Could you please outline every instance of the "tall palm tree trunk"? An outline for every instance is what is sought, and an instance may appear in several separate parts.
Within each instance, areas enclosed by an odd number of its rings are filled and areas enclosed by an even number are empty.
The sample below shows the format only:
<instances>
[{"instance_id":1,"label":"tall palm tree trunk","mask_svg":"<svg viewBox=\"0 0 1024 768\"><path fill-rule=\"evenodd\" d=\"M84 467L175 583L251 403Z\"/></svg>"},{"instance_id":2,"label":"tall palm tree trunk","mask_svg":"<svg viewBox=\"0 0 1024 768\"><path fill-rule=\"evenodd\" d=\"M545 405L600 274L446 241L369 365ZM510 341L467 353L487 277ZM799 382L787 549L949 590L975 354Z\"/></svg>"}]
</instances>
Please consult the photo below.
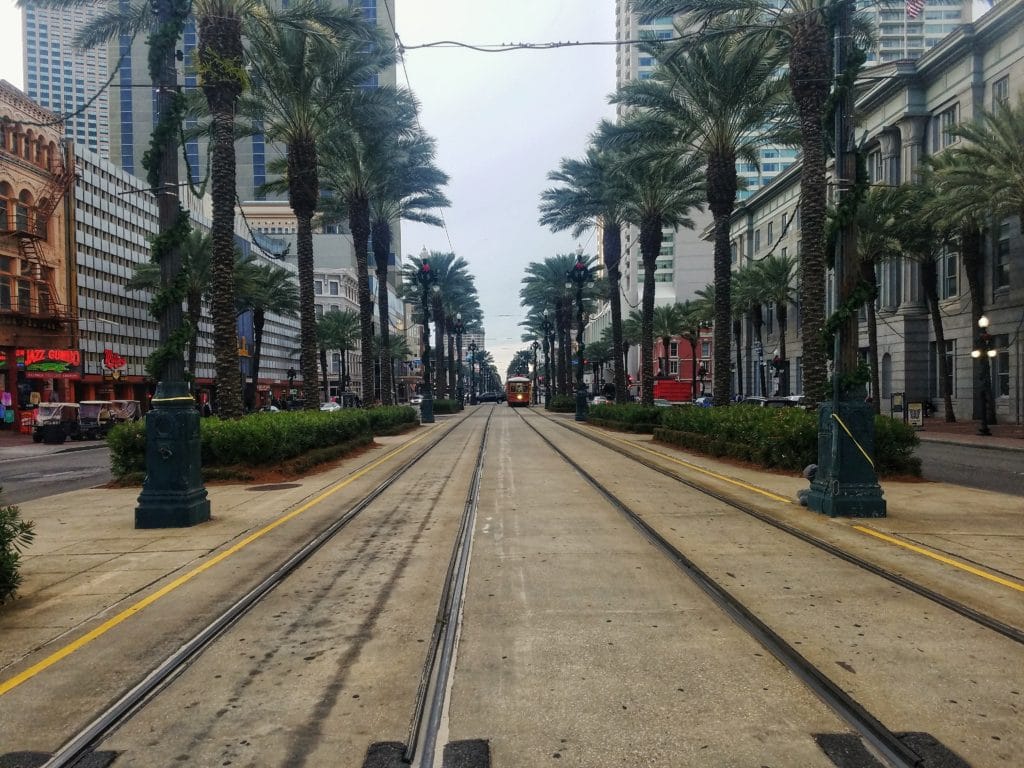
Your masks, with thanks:
<instances>
[{"instance_id":1,"label":"tall palm tree trunk","mask_svg":"<svg viewBox=\"0 0 1024 768\"><path fill-rule=\"evenodd\" d=\"M198 339L198 331L202 313L202 306L201 301L195 302L190 301L187 306L186 314L189 322L190 330L190 334L188 350L187 367L189 378L194 387L197 365Z\"/></svg>"},{"instance_id":2,"label":"tall palm tree trunk","mask_svg":"<svg viewBox=\"0 0 1024 768\"><path fill-rule=\"evenodd\" d=\"M316 207L319 194L319 184L317 170L317 152L315 142L311 140L290 142L287 149L289 189L289 201L296 218L296 233L300 310L300 369L302 376L303 406L305 410L315 410L319 408L318 353L317 327L313 286L314 276L314 260L312 230L312 220Z\"/></svg>"},{"instance_id":3,"label":"tall palm tree trunk","mask_svg":"<svg viewBox=\"0 0 1024 768\"><path fill-rule=\"evenodd\" d=\"M726 155L714 155L708 159L707 170L709 207L712 213L714 224L714 253L713 258L714 302L713 358L712 395L714 404L720 406L728 404L730 396L730 380L731 258L730 219L734 207L738 185L734 153Z\"/></svg>"},{"instance_id":4,"label":"tall palm tree trunk","mask_svg":"<svg viewBox=\"0 0 1024 768\"><path fill-rule=\"evenodd\" d=\"M445 369L445 355L444 340L446 332L446 319L440 295L434 297L432 311L435 322L435 345L436 361L434 378L435 382L436 396L443 399L447 397L447 393Z\"/></svg>"},{"instance_id":5,"label":"tall palm tree trunk","mask_svg":"<svg viewBox=\"0 0 1024 768\"><path fill-rule=\"evenodd\" d=\"M616 403L625 403L628 399L624 358L620 281L621 277L620 263L621 259L621 225L617 223L606 223L602 233L604 260L608 271L609 281L609 300L611 313L613 377Z\"/></svg>"},{"instance_id":6,"label":"tall palm tree trunk","mask_svg":"<svg viewBox=\"0 0 1024 768\"><path fill-rule=\"evenodd\" d=\"M211 312L214 328L213 333L218 414L223 418L237 418L243 414L237 340L234 276L235 247L234 238L235 202L236 197L235 112L242 86L237 73L242 72L241 19L228 16L201 16L199 20L199 61L203 66L203 88L211 115L211 161L212 209L211 232L212 249L211 282Z\"/></svg>"},{"instance_id":7,"label":"tall palm tree trunk","mask_svg":"<svg viewBox=\"0 0 1024 768\"><path fill-rule=\"evenodd\" d=\"M799 288L801 297L804 383L804 391L810 403L816 403L826 395L826 354L822 332L825 322L825 247L824 232L826 213L825 145L821 110L828 97L831 74L828 37L824 25L816 15L809 14L795 22L790 57L790 78L793 97L798 110L802 152L800 214L801 218L801 247Z\"/></svg>"},{"instance_id":8,"label":"tall palm tree trunk","mask_svg":"<svg viewBox=\"0 0 1024 768\"><path fill-rule=\"evenodd\" d=\"M873 262L864 262L861 266L861 278L867 282L871 288L869 297L865 304L867 322L870 376L871 380L873 410L877 414L881 414L881 397L878 346L877 319L875 303L878 292L877 278Z\"/></svg>"},{"instance_id":9,"label":"tall palm tree trunk","mask_svg":"<svg viewBox=\"0 0 1024 768\"><path fill-rule=\"evenodd\" d=\"M944 331L937 287L938 273L937 264L934 259L925 259L921 265L921 282L933 328L933 332L936 340L936 354L938 363L939 391L944 403L944 415L946 423L953 423L957 420L953 409L951 389L948 385L949 381L948 361L945 352L946 345Z\"/></svg>"},{"instance_id":10,"label":"tall palm tree trunk","mask_svg":"<svg viewBox=\"0 0 1024 768\"><path fill-rule=\"evenodd\" d=\"M661 222L659 218L649 218L641 223L640 232L641 253L645 277L642 296L641 347L641 402L645 405L653 405L654 397L654 376L653 351L654 344L653 321L655 298L655 282L656 260L659 253L662 239Z\"/></svg>"},{"instance_id":11,"label":"tall palm tree trunk","mask_svg":"<svg viewBox=\"0 0 1024 768\"><path fill-rule=\"evenodd\" d=\"M374 379L372 305L369 282L368 254L370 235L370 217L368 200L362 194L354 194L349 201L350 229L352 233L357 271L359 311L360 315L360 341L362 392L363 406L372 405L374 394Z\"/></svg>"},{"instance_id":12,"label":"tall palm tree trunk","mask_svg":"<svg viewBox=\"0 0 1024 768\"><path fill-rule=\"evenodd\" d=\"M327 356L327 350L325 346L321 346L319 350L321 376L322 376L323 398L324 402L330 401L329 388L329 370Z\"/></svg>"},{"instance_id":13,"label":"tall palm tree trunk","mask_svg":"<svg viewBox=\"0 0 1024 768\"><path fill-rule=\"evenodd\" d=\"M393 388L392 375L392 361L390 351L390 321L387 282L388 265L391 243L391 227L385 222L374 223L372 237L378 293L377 300L380 328L379 360L381 387L380 398L383 405L393 405L392 392Z\"/></svg>"},{"instance_id":14,"label":"tall palm tree trunk","mask_svg":"<svg viewBox=\"0 0 1024 768\"><path fill-rule=\"evenodd\" d=\"M264 311L260 310L254 310L253 315L253 350L251 360L252 392L253 392L251 405L255 409L259 404L259 377L261 362L261 350L266 317Z\"/></svg>"},{"instance_id":15,"label":"tall palm tree trunk","mask_svg":"<svg viewBox=\"0 0 1024 768\"><path fill-rule=\"evenodd\" d=\"M781 302L776 305L776 315L779 331L779 348L780 352L779 356L782 363L782 369L780 373L780 395L786 396L790 394L789 367L787 360L786 340L788 321L788 311L785 302Z\"/></svg>"},{"instance_id":16,"label":"tall palm tree trunk","mask_svg":"<svg viewBox=\"0 0 1024 768\"><path fill-rule=\"evenodd\" d=\"M732 319L732 328L736 357L735 359L737 395L742 398L744 394L744 389L742 355L742 324L739 318Z\"/></svg>"},{"instance_id":17,"label":"tall palm tree trunk","mask_svg":"<svg viewBox=\"0 0 1024 768\"><path fill-rule=\"evenodd\" d=\"M456 380L456 359L455 340L454 335L449 334L447 338L448 344L447 348L448 358L447 372L448 380L448 390L453 398L457 394Z\"/></svg>"}]
</instances>

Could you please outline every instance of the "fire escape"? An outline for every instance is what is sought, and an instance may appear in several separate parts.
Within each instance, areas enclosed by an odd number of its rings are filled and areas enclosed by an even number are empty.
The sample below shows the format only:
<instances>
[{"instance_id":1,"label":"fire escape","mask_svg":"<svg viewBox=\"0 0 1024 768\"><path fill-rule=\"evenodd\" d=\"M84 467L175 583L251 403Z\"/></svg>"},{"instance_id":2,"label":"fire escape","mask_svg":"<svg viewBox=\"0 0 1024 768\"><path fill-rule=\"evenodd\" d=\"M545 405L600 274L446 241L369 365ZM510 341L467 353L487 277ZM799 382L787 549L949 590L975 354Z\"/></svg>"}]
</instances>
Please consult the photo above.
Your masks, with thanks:
<instances>
[{"instance_id":1,"label":"fire escape","mask_svg":"<svg viewBox=\"0 0 1024 768\"><path fill-rule=\"evenodd\" d=\"M9 313L5 312L16 324L57 331L67 326L73 319L69 304L59 300L60 294L56 281L60 272L54 264L49 264L39 243L47 238L48 225L51 217L74 183L75 173L73 166L69 168L60 157L51 160L51 176L38 196L39 204L34 207L18 200L11 200L7 203L14 206L13 217L10 211L0 218L0 236L13 237L17 242L21 261L19 273L17 298L11 302Z\"/></svg>"}]
</instances>

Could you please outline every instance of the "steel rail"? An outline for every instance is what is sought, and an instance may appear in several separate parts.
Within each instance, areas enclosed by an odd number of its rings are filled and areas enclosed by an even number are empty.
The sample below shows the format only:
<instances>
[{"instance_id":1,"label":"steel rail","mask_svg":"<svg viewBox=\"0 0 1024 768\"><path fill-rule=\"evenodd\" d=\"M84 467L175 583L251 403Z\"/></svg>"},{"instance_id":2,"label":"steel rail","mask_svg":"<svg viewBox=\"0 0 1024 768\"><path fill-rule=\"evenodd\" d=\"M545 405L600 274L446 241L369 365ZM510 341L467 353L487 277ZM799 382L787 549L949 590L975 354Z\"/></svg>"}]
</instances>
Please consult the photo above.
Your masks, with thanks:
<instances>
[{"instance_id":1,"label":"steel rail","mask_svg":"<svg viewBox=\"0 0 1024 768\"><path fill-rule=\"evenodd\" d=\"M807 659L760 619L737 598L670 543L653 527L544 435L526 418L521 416L525 424L614 507L620 511L650 542L675 564L737 624L791 671L834 712L859 734L894 768L912 768L923 765L922 758L910 749L891 731L815 665Z\"/></svg>"},{"instance_id":2,"label":"steel rail","mask_svg":"<svg viewBox=\"0 0 1024 768\"><path fill-rule=\"evenodd\" d=\"M403 757L405 761L419 768L433 768L439 730L450 676L459 627L458 619L462 609L473 529L479 502L480 487L486 453L487 431L494 412L493 407L488 414L477 456L475 470L467 494L459 529L448 564L444 584L424 667L418 688L410 734Z\"/></svg>"},{"instance_id":3,"label":"steel rail","mask_svg":"<svg viewBox=\"0 0 1024 768\"><path fill-rule=\"evenodd\" d=\"M381 482L340 517L304 544L262 581L181 646L95 719L58 749L41 768L71 768L99 743L101 739L148 702L169 681L218 637L235 623L356 517L464 422L465 418L452 428L441 434Z\"/></svg>"},{"instance_id":4,"label":"steel rail","mask_svg":"<svg viewBox=\"0 0 1024 768\"><path fill-rule=\"evenodd\" d=\"M735 499L682 476L674 471L624 449L573 425L552 419L547 420L553 423L557 423L570 431L693 489L821 550L933 602L1014 642L1024 645L1024 630L1009 624L890 570L817 537L797 527L766 514Z\"/></svg>"}]
</instances>

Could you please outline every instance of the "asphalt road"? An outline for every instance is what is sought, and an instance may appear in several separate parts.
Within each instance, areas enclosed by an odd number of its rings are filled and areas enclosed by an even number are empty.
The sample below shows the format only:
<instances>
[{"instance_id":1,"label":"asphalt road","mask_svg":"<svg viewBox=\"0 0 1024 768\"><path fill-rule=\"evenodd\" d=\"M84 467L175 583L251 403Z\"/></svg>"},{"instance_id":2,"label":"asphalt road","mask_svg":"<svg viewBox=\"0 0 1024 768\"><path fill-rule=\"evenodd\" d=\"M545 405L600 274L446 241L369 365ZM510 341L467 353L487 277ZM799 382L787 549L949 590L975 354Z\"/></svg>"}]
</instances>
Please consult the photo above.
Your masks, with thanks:
<instances>
[{"instance_id":1,"label":"asphalt road","mask_svg":"<svg viewBox=\"0 0 1024 768\"><path fill-rule=\"evenodd\" d=\"M915 453L922 459L923 477L928 480L938 481L1015 495L1024 496L1024 454L1019 451L969 447L960 445L922 441Z\"/></svg>"},{"instance_id":2,"label":"asphalt road","mask_svg":"<svg viewBox=\"0 0 1024 768\"><path fill-rule=\"evenodd\" d=\"M11 505L62 492L105 484L111 481L109 450L106 445L89 444L88 448L81 448L52 453L0 460L0 485L2 489L0 504Z\"/></svg>"}]
</instances>

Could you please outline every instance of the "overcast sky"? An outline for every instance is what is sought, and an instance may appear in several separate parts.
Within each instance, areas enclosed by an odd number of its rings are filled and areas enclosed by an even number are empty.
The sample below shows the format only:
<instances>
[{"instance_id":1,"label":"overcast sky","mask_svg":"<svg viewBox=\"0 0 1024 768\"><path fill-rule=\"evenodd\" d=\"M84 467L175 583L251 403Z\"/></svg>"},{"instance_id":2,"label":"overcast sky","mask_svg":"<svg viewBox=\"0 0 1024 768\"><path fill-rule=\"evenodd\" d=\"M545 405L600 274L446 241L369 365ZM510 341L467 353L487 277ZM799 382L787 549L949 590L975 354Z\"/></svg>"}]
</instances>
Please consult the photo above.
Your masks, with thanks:
<instances>
[{"instance_id":1,"label":"overcast sky","mask_svg":"<svg viewBox=\"0 0 1024 768\"><path fill-rule=\"evenodd\" d=\"M547 186L546 175L565 156L582 156L590 133L602 117L613 115L606 96L614 89L614 46L588 46L553 50L482 53L466 49L440 48L408 51L398 70L399 84L409 84L421 102L423 128L439 142L439 164L452 178L447 192L453 206L445 212L446 230L403 223L403 255L418 255L422 249L455 252L471 265L485 315L487 345L502 375L515 351L525 347L518 324L524 315L517 294L525 265L557 253L569 253L576 245L567 232L556 236L537 225L539 193ZM507 42L614 41L614 3L609 0L397 0L395 25L402 42L408 46L445 40L481 45ZM20 13L13 0L0 0L0 77L23 88ZM583 237L588 254L594 251L594 241Z\"/></svg>"}]
</instances>

